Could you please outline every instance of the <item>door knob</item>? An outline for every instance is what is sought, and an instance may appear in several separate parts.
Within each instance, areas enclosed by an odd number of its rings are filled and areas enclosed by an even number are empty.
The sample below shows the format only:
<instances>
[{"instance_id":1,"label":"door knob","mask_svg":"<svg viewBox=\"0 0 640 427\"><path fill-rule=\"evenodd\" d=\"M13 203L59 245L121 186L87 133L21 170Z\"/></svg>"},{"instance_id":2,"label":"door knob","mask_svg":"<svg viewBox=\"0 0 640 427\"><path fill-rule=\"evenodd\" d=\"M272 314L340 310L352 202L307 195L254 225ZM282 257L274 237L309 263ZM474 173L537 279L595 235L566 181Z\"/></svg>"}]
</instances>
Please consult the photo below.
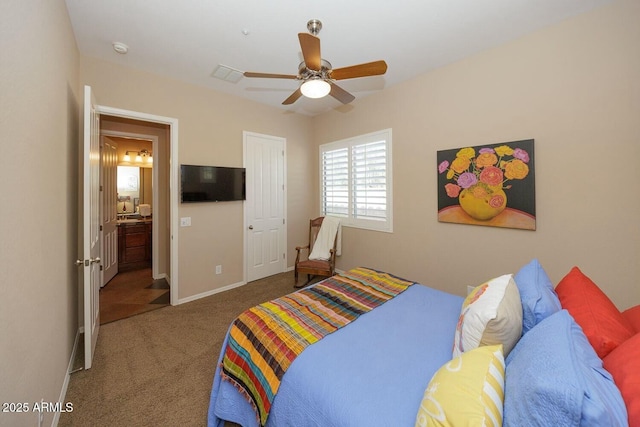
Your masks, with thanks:
<instances>
[{"instance_id":1,"label":"door knob","mask_svg":"<svg viewBox=\"0 0 640 427\"><path fill-rule=\"evenodd\" d=\"M75 265L77 266L81 266L84 265L84 260L78 259L75 261Z\"/></svg>"},{"instance_id":2,"label":"door knob","mask_svg":"<svg viewBox=\"0 0 640 427\"><path fill-rule=\"evenodd\" d=\"M101 260L100 257L95 257L97 258L90 258L90 263L100 263Z\"/></svg>"},{"instance_id":3,"label":"door knob","mask_svg":"<svg viewBox=\"0 0 640 427\"><path fill-rule=\"evenodd\" d=\"M251 230L253 230L253 226L251 225L250 224L248 228Z\"/></svg>"}]
</instances>

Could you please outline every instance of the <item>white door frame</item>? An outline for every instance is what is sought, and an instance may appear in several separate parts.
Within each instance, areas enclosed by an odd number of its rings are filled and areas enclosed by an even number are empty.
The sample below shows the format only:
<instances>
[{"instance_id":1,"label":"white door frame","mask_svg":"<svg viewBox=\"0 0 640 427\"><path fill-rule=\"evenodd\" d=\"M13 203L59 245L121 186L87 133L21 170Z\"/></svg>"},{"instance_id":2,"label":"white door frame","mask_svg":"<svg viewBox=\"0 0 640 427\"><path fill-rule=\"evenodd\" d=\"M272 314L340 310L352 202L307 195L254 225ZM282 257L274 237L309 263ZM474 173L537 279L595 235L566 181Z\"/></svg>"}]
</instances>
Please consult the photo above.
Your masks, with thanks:
<instances>
[{"instance_id":1,"label":"white door frame","mask_svg":"<svg viewBox=\"0 0 640 427\"><path fill-rule=\"evenodd\" d=\"M170 132L170 158L169 162L170 172L169 176L170 210L169 214L170 220L170 277L167 278L170 285L170 301L171 305L178 305L179 301L178 246L178 232L179 228L178 207L179 166L178 159L178 119L116 108L98 105L97 110L100 114L156 123L165 124L169 126ZM153 180L157 180L156 156L154 156L154 163ZM157 199L155 191L154 193L154 210ZM155 243L159 239L151 237ZM155 255L158 251L152 249ZM153 152L157 152L154 146Z\"/></svg>"},{"instance_id":2,"label":"white door frame","mask_svg":"<svg viewBox=\"0 0 640 427\"><path fill-rule=\"evenodd\" d=\"M286 271L288 262L287 235L288 220L287 215L287 150L286 138L270 135L247 131L243 131L243 164L246 169L247 164L246 150L246 144L247 136L255 136L270 139L281 139L283 142L283 184L284 186L282 202L282 209L284 222L283 227L284 255L282 272ZM248 252L249 248L248 242L249 238L247 216L247 203L244 203L243 210L243 242L244 246L243 251L243 282L246 284L249 276L248 271L249 267L248 262L249 256Z\"/></svg>"},{"instance_id":3,"label":"white door frame","mask_svg":"<svg viewBox=\"0 0 640 427\"><path fill-rule=\"evenodd\" d=\"M107 130L101 130L101 136L135 139L148 140L152 141L152 153L159 153L158 137L154 135L141 134L130 132L126 132ZM159 225L156 221L152 221L152 276L154 280L160 279L161 278L158 271L158 261ZM158 212L158 172L158 158L155 154L153 157L152 172L152 212Z\"/></svg>"}]
</instances>

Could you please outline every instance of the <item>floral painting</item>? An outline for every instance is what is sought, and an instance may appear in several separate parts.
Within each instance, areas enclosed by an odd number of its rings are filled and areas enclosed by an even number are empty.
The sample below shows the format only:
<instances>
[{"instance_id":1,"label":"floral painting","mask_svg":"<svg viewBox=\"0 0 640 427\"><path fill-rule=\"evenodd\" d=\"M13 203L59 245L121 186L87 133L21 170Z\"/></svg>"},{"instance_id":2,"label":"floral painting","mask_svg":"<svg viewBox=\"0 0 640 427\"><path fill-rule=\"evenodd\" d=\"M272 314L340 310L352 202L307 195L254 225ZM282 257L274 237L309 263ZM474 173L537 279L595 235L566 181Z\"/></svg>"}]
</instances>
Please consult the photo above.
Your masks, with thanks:
<instances>
[{"instance_id":1,"label":"floral painting","mask_svg":"<svg viewBox=\"0 0 640 427\"><path fill-rule=\"evenodd\" d=\"M534 139L437 151L438 191L438 221L447 222L523 229L535 230L535 184L534 161Z\"/></svg>"}]
</instances>

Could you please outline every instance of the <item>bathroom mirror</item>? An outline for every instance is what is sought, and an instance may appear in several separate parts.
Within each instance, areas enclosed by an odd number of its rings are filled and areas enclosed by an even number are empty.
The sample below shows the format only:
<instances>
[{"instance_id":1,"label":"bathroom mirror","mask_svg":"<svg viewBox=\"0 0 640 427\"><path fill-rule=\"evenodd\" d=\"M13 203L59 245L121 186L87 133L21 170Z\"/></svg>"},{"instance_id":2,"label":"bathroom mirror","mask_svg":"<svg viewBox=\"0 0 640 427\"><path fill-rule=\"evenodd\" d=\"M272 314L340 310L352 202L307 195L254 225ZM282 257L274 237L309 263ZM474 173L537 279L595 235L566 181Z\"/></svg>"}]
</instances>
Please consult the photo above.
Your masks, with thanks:
<instances>
[{"instance_id":1,"label":"bathroom mirror","mask_svg":"<svg viewBox=\"0 0 640 427\"><path fill-rule=\"evenodd\" d=\"M138 206L142 203L152 205L152 168L143 168L136 166L117 166L117 214L121 215L134 214L138 212Z\"/></svg>"}]
</instances>

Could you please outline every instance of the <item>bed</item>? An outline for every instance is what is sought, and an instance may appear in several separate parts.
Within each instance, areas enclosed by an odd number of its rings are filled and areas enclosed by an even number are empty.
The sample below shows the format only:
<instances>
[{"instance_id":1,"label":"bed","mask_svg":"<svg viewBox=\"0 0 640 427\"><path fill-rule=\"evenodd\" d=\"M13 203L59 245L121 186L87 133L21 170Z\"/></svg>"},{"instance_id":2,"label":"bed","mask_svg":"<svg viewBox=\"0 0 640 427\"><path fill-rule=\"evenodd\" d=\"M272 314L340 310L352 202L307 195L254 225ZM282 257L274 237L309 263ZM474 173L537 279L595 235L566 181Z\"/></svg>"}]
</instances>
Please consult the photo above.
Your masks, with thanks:
<instances>
[{"instance_id":1,"label":"bed","mask_svg":"<svg viewBox=\"0 0 640 427\"><path fill-rule=\"evenodd\" d=\"M469 425L547 425L551 418L558 425L626 425L636 415L637 371L627 369L615 381L591 342L562 302L536 259L514 274L507 274L478 285L466 298L441 291L370 268L353 269L286 296L255 307L240 315L229 329L219 357L212 388L208 417L209 427L223 427L227 420L243 426L376 426ZM627 345L632 349L616 355L615 364L626 366L640 355L636 352L640 310L617 313L626 330L614 345L607 341L608 352L616 353L616 347ZM319 320L324 326L307 327L312 322L306 310L318 312L318 294L326 306L339 307ZM623 377L634 376L622 390L617 385ZM275 347L286 349L277 357ZM288 333L299 336L294 344ZM253 315L256 325L247 326Z\"/></svg>"}]
</instances>

